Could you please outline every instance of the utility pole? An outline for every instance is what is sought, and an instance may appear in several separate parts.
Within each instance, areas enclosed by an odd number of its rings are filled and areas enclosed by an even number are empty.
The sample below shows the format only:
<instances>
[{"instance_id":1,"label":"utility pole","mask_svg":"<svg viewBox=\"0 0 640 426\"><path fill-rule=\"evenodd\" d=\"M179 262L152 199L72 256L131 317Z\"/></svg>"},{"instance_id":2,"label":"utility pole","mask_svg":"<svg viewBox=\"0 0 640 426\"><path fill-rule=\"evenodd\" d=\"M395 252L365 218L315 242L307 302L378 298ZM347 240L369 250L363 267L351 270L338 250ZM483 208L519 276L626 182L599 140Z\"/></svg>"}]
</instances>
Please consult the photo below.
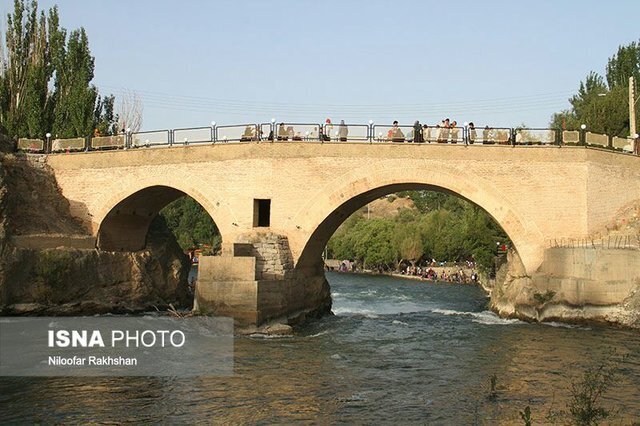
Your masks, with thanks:
<instances>
[{"instance_id":1,"label":"utility pole","mask_svg":"<svg viewBox=\"0 0 640 426\"><path fill-rule=\"evenodd\" d=\"M635 139L635 136L637 132L636 125L636 118L635 105L637 101L635 94L636 93L635 88L635 80L632 75L629 79L629 111L630 133L630 137Z\"/></svg>"}]
</instances>

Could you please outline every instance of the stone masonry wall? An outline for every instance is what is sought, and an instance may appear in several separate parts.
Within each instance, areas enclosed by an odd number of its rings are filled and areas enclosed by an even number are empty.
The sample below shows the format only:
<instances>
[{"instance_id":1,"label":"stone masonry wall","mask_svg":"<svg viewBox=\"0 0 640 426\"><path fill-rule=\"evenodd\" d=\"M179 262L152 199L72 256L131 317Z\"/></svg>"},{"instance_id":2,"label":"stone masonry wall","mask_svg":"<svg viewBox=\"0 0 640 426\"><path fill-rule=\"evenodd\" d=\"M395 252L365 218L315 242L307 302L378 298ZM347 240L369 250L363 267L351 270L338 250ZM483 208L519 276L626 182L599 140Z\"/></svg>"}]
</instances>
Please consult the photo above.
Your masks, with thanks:
<instances>
[{"instance_id":1,"label":"stone masonry wall","mask_svg":"<svg viewBox=\"0 0 640 426\"><path fill-rule=\"evenodd\" d=\"M287 279L293 277L293 269L294 263L287 237L273 233L268 232L266 233L259 233L243 236L238 239L239 244L245 245L245 251L241 254L244 256L252 256L256 258L256 280L270 280Z\"/></svg>"}]
</instances>

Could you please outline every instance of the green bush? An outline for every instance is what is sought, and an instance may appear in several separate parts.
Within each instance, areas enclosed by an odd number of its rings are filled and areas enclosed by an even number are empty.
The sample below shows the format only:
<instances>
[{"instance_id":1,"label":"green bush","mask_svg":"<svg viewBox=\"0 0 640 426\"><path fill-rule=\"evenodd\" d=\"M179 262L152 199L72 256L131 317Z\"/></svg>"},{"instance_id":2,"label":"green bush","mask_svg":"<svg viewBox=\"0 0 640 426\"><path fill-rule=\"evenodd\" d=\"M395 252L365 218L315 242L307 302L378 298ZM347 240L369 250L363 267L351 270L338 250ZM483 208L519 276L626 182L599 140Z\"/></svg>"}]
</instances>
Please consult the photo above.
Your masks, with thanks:
<instances>
[{"instance_id":1,"label":"green bush","mask_svg":"<svg viewBox=\"0 0 640 426\"><path fill-rule=\"evenodd\" d=\"M35 264L35 272L36 278L40 278L46 285L53 287L60 287L65 281L66 276L70 273L73 260L71 255L68 251L54 250L47 250L38 253Z\"/></svg>"}]
</instances>

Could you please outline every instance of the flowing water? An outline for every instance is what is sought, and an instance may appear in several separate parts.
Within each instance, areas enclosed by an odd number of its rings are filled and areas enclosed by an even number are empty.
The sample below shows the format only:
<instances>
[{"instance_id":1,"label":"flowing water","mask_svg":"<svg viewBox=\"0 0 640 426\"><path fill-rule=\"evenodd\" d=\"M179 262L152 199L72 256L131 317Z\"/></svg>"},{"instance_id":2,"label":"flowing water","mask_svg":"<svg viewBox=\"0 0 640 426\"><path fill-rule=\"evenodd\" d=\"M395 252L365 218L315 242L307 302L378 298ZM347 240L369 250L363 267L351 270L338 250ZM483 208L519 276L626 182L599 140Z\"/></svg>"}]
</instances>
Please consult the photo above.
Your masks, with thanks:
<instances>
[{"instance_id":1,"label":"flowing water","mask_svg":"<svg viewBox=\"0 0 640 426\"><path fill-rule=\"evenodd\" d=\"M486 310L487 299L478 287L438 284L392 278L329 273L336 315L318 321L297 332L294 337L272 338L238 337L235 344L235 375L227 378L0 378L0 422L93 423L310 423L522 424L518 412L530 405L536 425L542 424L549 409L563 409L570 397L571 382L580 377L589 365L598 365L603 359L621 359L619 373L606 396L604 405L620 412L613 424L631 424L640 418L640 335L637 331L593 326L570 326L559 324L529 324L517 320L503 319ZM489 398L489 381L494 373L496 377L496 398Z\"/></svg>"}]
</instances>

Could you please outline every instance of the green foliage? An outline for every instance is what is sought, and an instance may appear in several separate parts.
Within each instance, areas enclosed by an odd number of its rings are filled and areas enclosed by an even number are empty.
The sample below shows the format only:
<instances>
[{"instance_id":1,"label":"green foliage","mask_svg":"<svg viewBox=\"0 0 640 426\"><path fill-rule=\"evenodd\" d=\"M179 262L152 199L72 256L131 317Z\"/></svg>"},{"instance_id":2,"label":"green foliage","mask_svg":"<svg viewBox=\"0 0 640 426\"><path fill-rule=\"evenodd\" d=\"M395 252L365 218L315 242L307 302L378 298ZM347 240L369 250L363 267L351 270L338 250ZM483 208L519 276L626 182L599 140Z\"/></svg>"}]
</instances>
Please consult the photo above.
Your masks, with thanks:
<instances>
[{"instance_id":1,"label":"green foliage","mask_svg":"<svg viewBox=\"0 0 640 426\"><path fill-rule=\"evenodd\" d=\"M474 259L482 270L493 268L496 242L508 242L507 236L489 215L481 209L459 198L445 194L426 191L407 191L396 195L411 197L418 209L403 209L393 218L366 220L362 212L357 212L345 221L328 243L329 257L341 259L353 259L369 267L390 266L401 260L415 262L421 259L430 259L454 261Z\"/></svg>"},{"instance_id":2,"label":"green foliage","mask_svg":"<svg viewBox=\"0 0 640 426\"><path fill-rule=\"evenodd\" d=\"M109 103L98 102L97 89L90 84L94 74L94 59L90 52L87 36L83 28L72 31L68 38L66 29L60 27L57 7L38 13L37 1L14 0L14 13L7 15L7 29L4 42L0 44L0 130L13 138L24 137L43 138L46 132L51 131L55 137L71 137L86 136L92 133L93 128L101 124L108 128L116 119L113 115L111 101L111 113L107 110Z\"/></svg>"},{"instance_id":3,"label":"green foliage","mask_svg":"<svg viewBox=\"0 0 640 426\"><path fill-rule=\"evenodd\" d=\"M490 377L489 382L489 387L487 397L487 399L491 401L495 401L496 400L498 395L497 388L497 383L498 379L496 374L495 373Z\"/></svg>"},{"instance_id":4,"label":"green foliage","mask_svg":"<svg viewBox=\"0 0 640 426\"><path fill-rule=\"evenodd\" d=\"M34 270L37 278L40 278L46 285L53 287L60 287L64 282L65 278L71 269L72 259L71 255L67 251L53 250L38 252L36 259Z\"/></svg>"},{"instance_id":5,"label":"green foliage","mask_svg":"<svg viewBox=\"0 0 640 426\"><path fill-rule=\"evenodd\" d=\"M171 230L182 249L200 248L204 246L210 246L208 251L215 252L220 251L221 243L221 238L218 230L214 222L204 208L193 199L189 197L183 197L167 205L160 213L166 222L168 228Z\"/></svg>"},{"instance_id":6,"label":"green foliage","mask_svg":"<svg viewBox=\"0 0 640 426\"><path fill-rule=\"evenodd\" d=\"M572 130L578 130L582 124L586 124L588 131L607 134L613 136L628 136L630 127L628 109L628 95L629 77L635 76L637 85L640 78L640 44L633 42L626 46L620 46L617 53L609 59L606 69L606 79L592 71L580 85L578 93L570 99L571 109L553 115L551 121L551 127Z\"/></svg>"},{"instance_id":7,"label":"green foliage","mask_svg":"<svg viewBox=\"0 0 640 426\"><path fill-rule=\"evenodd\" d=\"M531 410L529 406L525 407L524 411L520 411L519 413L521 417L524 422L525 426L531 426L532 424Z\"/></svg>"},{"instance_id":8,"label":"green foliage","mask_svg":"<svg viewBox=\"0 0 640 426\"><path fill-rule=\"evenodd\" d=\"M603 420L612 418L616 412L602 405L602 398L609 390L614 383L619 372L620 364L626 357L616 358L616 351L611 351L607 358L599 363L588 367L584 372L581 379L573 379L571 385L571 398L566 405L566 410L550 410L547 416L547 420L555 424L558 420L567 419L573 424L580 426L590 426L597 425Z\"/></svg>"},{"instance_id":9,"label":"green foliage","mask_svg":"<svg viewBox=\"0 0 640 426\"><path fill-rule=\"evenodd\" d=\"M581 381L572 383L571 394L572 392L572 398L567 407L572 418L577 425L583 426L597 425L599 421L607 418L611 415L611 411L600 405L600 399L612 384L615 378L616 368L605 364L596 367L592 367L586 370Z\"/></svg>"},{"instance_id":10,"label":"green foliage","mask_svg":"<svg viewBox=\"0 0 640 426\"><path fill-rule=\"evenodd\" d=\"M538 306L542 306L553 299L555 297L556 293L556 292L551 290L547 290L544 294L538 293L539 292L534 293L533 297L536 302Z\"/></svg>"},{"instance_id":11,"label":"green foliage","mask_svg":"<svg viewBox=\"0 0 640 426\"><path fill-rule=\"evenodd\" d=\"M104 136L118 134L117 124L118 120L118 115L114 114L114 109L115 97L111 95L102 97L100 96L97 97L96 106L94 112L94 117L95 129L97 129L100 135Z\"/></svg>"},{"instance_id":12,"label":"green foliage","mask_svg":"<svg viewBox=\"0 0 640 426\"><path fill-rule=\"evenodd\" d=\"M94 74L94 58L91 56L85 31L82 27L80 30L75 30L71 33L67 44L67 48L63 55L60 68L56 70L56 90L58 95L56 104L54 109L53 132L57 137L66 138L91 135L94 125L94 112L97 95L97 89L90 84Z\"/></svg>"}]
</instances>

